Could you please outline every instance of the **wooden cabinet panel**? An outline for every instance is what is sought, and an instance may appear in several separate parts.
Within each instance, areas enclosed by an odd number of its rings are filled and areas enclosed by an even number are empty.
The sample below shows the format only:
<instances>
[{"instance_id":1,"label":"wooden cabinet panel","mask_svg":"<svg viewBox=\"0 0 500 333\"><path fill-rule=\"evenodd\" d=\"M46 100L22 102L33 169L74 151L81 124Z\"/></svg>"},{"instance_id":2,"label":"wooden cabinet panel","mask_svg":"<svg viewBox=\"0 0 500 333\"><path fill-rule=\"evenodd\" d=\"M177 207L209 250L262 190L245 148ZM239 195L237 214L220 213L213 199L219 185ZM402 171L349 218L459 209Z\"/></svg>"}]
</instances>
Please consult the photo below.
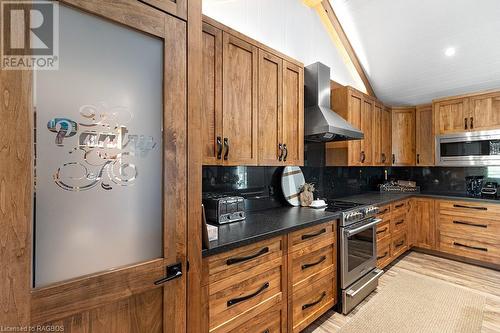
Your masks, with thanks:
<instances>
[{"instance_id":1,"label":"wooden cabinet panel","mask_svg":"<svg viewBox=\"0 0 500 333\"><path fill-rule=\"evenodd\" d=\"M393 260L395 259L408 250L408 241L407 232L408 231L404 230L403 231L392 235L391 244L391 259Z\"/></svg>"},{"instance_id":2,"label":"wooden cabinet panel","mask_svg":"<svg viewBox=\"0 0 500 333\"><path fill-rule=\"evenodd\" d=\"M203 61L202 68L203 87L202 94L202 118L201 122L202 130L202 144L203 164L210 165L216 165L222 163L222 31L208 24L203 23L202 46L202 57Z\"/></svg>"},{"instance_id":3,"label":"wooden cabinet panel","mask_svg":"<svg viewBox=\"0 0 500 333\"><path fill-rule=\"evenodd\" d=\"M283 143L282 138L282 102L283 84L282 86L283 63L282 59L262 50L259 50L259 70L258 99L259 103L258 108L258 162L262 165L282 165L283 152L282 147Z\"/></svg>"},{"instance_id":4,"label":"wooden cabinet panel","mask_svg":"<svg viewBox=\"0 0 500 333\"><path fill-rule=\"evenodd\" d=\"M383 106L378 103L375 103L373 111L373 119L372 126L373 132L372 134L373 142L372 146L373 150L373 165L384 165L384 161L382 153L382 118Z\"/></svg>"},{"instance_id":5,"label":"wooden cabinet panel","mask_svg":"<svg viewBox=\"0 0 500 333\"><path fill-rule=\"evenodd\" d=\"M470 97L470 107L469 128L472 130L487 130L500 128L500 92L491 93Z\"/></svg>"},{"instance_id":6,"label":"wooden cabinet panel","mask_svg":"<svg viewBox=\"0 0 500 333\"><path fill-rule=\"evenodd\" d=\"M286 159L283 164L298 166L304 164L304 78L303 67L298 66L283 60L283 115L282 130L283 136L282 143L286 145Z\"/></svg>"},{"instance_id":7,"label":"wooden cabinet panel","mask_svg":"<svg viewBox=\"0 0 500 333\"><path fill-rule=\"evenodd\" d=\"M224 163L227 165L257 165L257 160L257 83L258 51L257 47L223 31L223 132L225 142Z\"/></svg>"},{"instance_id":8,"label":"wooden cabinet panel","mask_svg":"<svg viewBox=\"0 0 500 333\"><path fill-rule=\"evenodd\" d=\"M348 90L347 102L348 110L348 116L347 120L356 128L361 129L362 116L363 110L363 96L359 93L352 90ZM361 166L361 153L363 149L363 144L361 140L348 141L348 166Z\"/></svg>"},{"instance_id":9,"label":"wooden cabinet panel","mask_svg":"<svg viewBox=\"0 0 500 333\"><path fill-rule=\"evenodd\" d=\"M283 325L283 321L286 316L283 310L280 306L274 306L274 307L262 312L260 315L255 317L230 332L239 333L253 333L257 332L268 333L277 333L286 332L286 330L282 329Z\"/></svg>"},{"instance_id":10,"label":"wooden cabinet panel","mask_svg":"<svg viewBox=\"0 0 500 333\"><path fill-rule=\"evenodd\" d=\"M481 239L487 242L494 242L500 238L500 223L498 220L486 219L475 217L457 217L449 215L439 215L439 232L460 235L463 237L472 237L475 239Z\"/></svg>"},{"instance_id":11,"label":"wooden cabinet panel","mask_svg":"<svg viewBox=\"0 0 500 333\"><path fill-rule=\"evenodd\" d=\"M140 0L140 1L148 4L154 7L171 14L185 20L187 19L187 0Z\"/></svg>"},{"instance_id":12,"label":"wooden cabinet panel","mask_svg":"<svg viewBox=\"0 0 500 333\"><path fill-rule=\"evenodd\" d=\"M315 246L320 246L320 247L328 245L334 242L336 238L336 230L335 223L330 222L323 224L296 231L289 234L288 239L289 252L294 252L299 250L304 252L307 251Z\"/></svg>"},{"instance_id":13,"label":"wooden cabinet panel","mask_svg":"<svg viewBox=\"0 0 500 333\"><path fill-rule=\"evenodd\" d=\"M392 109L392 139L393 165L405 165L410 166L415 164L415 108L399 108L397 109Z\"/></svg>"},{"instance_id":14,"label":"wooden cabinet panel","mask_svg":"<svg viewBox=\"0 0 500 333\"><path fill-rule=\"evenodd\" d=\"M450 100L436 102L433 105L438 128L438 134L444 134L470 130L469 117L469 98L459 98Z\"/></svg>"},{"instance_id":15,"label":"wooden cabinet panel","mask_svg":"<svg viewBox=\"0 0 500 333\"><path fill-rule=\"evenodd\" d=\"M400 200L402 201L398 201L391 204L391 212L393 216L397 216L402 215L408 213L409 209L410 209L409 200Z\"/></svg>"},{"instance_id":16,"label":"wooden cabinet panel","mask_svg":"<svg viewBox=\"0 0 500 333\"><path fill-rule=\"evenodd\" d=\"M381 269L385 268L391 261L391 254L390 250L391 246L391 237L383 239L380 243L377 239L377 266L380 270Z\"/></svg>"},{"instance_id":17,"label":"wooden cabinet panel","mask_svg":"<svg viewBox=\"0 0 500 333\"><path fill-rule=\"evenodd\" d=\"M481 202L457 201L452 201L438 200L437 203L438 207L437 207L440 214L449 215L457 217L474 218L497 219L500 214L500 205L496 204L489 204Z\"/></svg>"},{"instance_id":18,"label":"wooden cabinet panel","mask_svg":"<svg viewBox=\"0 0 500 333\"><path fill-rule=\"evenodd\" d=\"M361 144L361 164L366 166L372 165L374 161L373 156L373 132L374 128L373 121L374 107L375 103L373 100L369 100L365 98L363 101L363 106L361 116L361 130L364 134L364 139L360 140Z\"/></svg>"},{"instance_id":19,"label":"wooden cabinet panel","mask_svg":"<svg viewBox=\"0 0 500 333\"><path fill-rule=\"evenodd\" d=\"M498 265L500 264L500 242L498 239L492 242L484 239L473 237L465 237L460 235L442 232L440 235L440 250L447 253L491 263Z\"/></svg>"},{"instance_id":20,"label":"wooden cabinet panel","mask_svg":"<svg viewBox=\"0 0 500 333\"><path fill-rule=\"evenodd\" d=\"M412 199L413 206L412 234L412 242L414 246L429 249L435 249L437 245L436 240L435 208L433 199L415 198L417 199Z\"/></svg>"},{"instance_id":21,"label":"wooden cabinet panel","mask_svg":"<svg viewBox=\"0 0 500 333\"><path fill-rule=\"evenodd\" d=\"M390 227L391 233L396 233L407 229L408 223L408 219L407 212L404 213L400 215L397 215L393 214L390 221Z\"/></svg>"},{"instance_id":22,"label":"wooden cabinet panel","mask_svg":"<svg viewBox=\"0 0 500 333\"><path fill-rule=\"evenodd\" d=\"M432 104L417 106L416 109L416 166L430 166L434 165L435 147L433 118Z\"/></svg>"},{"instance_id":23,"label":"wooden cabinet panel","mask_svg":"<svg viewBox=\"0 0 500 333\"><path fill-rule=\"evenodd\" d=\"M378 224L377 227L376 233L377 241L378 242L384 239L385 238L390 237L391 231L391 222L390 218L385 217L387 218L382 219L384 220Z\"/></svg>"},{"instance_id":24,"label":"wooden cabinet panel","mask_svg":"<svg viewBox=\"0 0 500 333\"><path fill-rule=\"evenodd\" d=\"M392 164L391 156L392 150L392 125L391 127L392 120L391 113L391 109L387 107L384 107L381 112L381 144L382 164L388 166Z\"/></svg>"}]
</instances>

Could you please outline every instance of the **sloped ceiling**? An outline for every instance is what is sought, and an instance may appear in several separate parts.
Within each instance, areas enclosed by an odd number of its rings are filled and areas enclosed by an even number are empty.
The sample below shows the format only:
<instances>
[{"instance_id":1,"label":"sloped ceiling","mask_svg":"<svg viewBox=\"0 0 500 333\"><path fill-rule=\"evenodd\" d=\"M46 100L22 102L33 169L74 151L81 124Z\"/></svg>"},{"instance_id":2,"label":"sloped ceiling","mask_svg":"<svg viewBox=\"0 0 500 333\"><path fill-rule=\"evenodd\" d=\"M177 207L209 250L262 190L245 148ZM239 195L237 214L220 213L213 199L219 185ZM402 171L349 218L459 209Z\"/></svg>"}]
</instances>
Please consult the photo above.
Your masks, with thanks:
<instances>
[{"instance_id":1,"label":"sloped ceiling","mask_svg":"<svg viewBox=\"0 0 500 333\"><path fill-rule=\"evenodd\" d=\"M500 88L500 0L329 0L364 68L377 97L389 105L411 105L427 103L435 98L477 91ZM450 57L445 56L445 50L453 46L456 50L455 56Z\"/></svg>"}]
</instances>

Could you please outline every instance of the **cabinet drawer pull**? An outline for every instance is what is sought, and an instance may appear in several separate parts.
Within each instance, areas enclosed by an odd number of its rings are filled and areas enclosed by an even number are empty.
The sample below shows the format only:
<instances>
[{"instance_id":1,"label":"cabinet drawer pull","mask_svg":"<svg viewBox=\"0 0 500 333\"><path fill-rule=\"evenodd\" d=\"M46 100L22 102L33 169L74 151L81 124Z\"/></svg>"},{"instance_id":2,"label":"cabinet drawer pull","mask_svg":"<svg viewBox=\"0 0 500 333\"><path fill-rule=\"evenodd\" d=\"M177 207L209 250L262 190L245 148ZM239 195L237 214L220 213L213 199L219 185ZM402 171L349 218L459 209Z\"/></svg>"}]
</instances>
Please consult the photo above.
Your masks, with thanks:
<instances>
[{"instance_id":1,"label":"cabinet drawer pull","mask_svg":"<svg viewBox=\"0 0 500 333\"><path fill-rule=\"evenodd\" d=\"M327 257L326 256L322 256L317 262L307 264L303 264L301 268L303 269L301 270L304 270L311 267L315 266L321 263L326 260Z\"/></svg>"},{"instance_id":2,"label":"cabinet drawer pull","mask_svg":"<svg viewBox=\"0 0 500 333\"><path fill-rule=\"evenodd\" d=\"M376 234L380 234L386 232L388 228L386 227L382 229L377 231Z\"/></svg>"},{"instance_id":3,"label":"cabinet drawer pull","mask_svg":"<svg viewBox=\"0 0 500 333\"><path fill-rule=\"evenodd\" d=\"M399 242L394 244L396 248L402 246L403 245L405 241L403 240L402 240Z\"/></svg>"},{"instance_id":4,"label":"cabinet drawer pull","mask_svg":"<svg viewBox=\"0 0 500 333\"><path fill-rule=\"evenodd\" d=\"M321 295L319 299L317 301L310 303L302 305L302 310L304 310L308 308L318 304L319 303L326 297L327 293L324 291Z\"/></svg>"},{"instance_id":5,"label":"cabinet drawer pull","mask_svg":"<svg viewBox=\"0 0 500 333\"><path fill-rule=\"evenodd\" d=\"M488 249L483 247L478 247L466 245L458 242L453 242L453 245L463 247L472 249L486 252L488 251Z\"/></svg>"},{"instance_id":6,"label":"cabinet drawer pull","mask_svg":"<svg viewBox=\"0 0 500 333\"><path fill-rule=\"evenodd\" d=\"M270 333L270 331L271 330L267 329L262 332L263 333Z\"/></svg>"},{"instance_id":7,"label":"cabinet drawer pull","mask_svg":"<svg viewBox=\"0 0 500 333\"><path fill-rule=\"evenodd\" d=\"M265 284L260 287L257 291L249 295L238 298L232 299L228 301L227 302L227 306L229 307L238 303L245 301L254 297L258 295L268 288L269 288L269 282L266 282Z\"/></svg>"},{"instance_id":8,"label":"cabinet drawer pull","mask_svg":"<svg viewBox=\"0 0 500 333\"><path fill-rule=\"evenodd\" d=\"M384 210L379 212L379 216L380 215L387 213L389 210L389 208L385 208Z\"/></svg>"},{"instance_id":9,"label":"cabinet drawer pull","mask_svg":"<svg viewBox=\"0 0 500 333\"><path fill-rule=\"evenodd\" d=\"M395 208L400 208L404 206L406 204L402 203L397 205L396 204Z\"/></svg>"},{"instance_id":10,"label":"cabinet drawer pull","mask_svg":"<svg viewBox=\"0 0 500 333\"><path fill-rule=\"evenodd\" d=\"M301 239L304 240L318 236L326 232L326 228L324 228L315 233L311 234L305 234L301 236Z\"/></svg>"},{"instance_id":11,"label":"cabinet drawer pull","mask_svg":"<svg viewBox=\"0 0 500 333\"><path fill-rule=\"evenodd\" d=\"M458 208L473 209L478 210L482 210L487 211L487 208L485 207L465 206L467 205L454 204L453 207Z\"/></svg>"},{"instance_id":12,"label":"cabinet drawer pull","mask_svg":"<svg viewBox=\"0 0 500 333\"><path fill-rule=\"evenodd\" d=\"M219 161L222 157L222 152L223 148L222 144L222 140L220 136L217 136L217 159L219 159Z\"/></svg>"},{"instance_id":13,"label":"cabinet drawer pull","mask_svg":"<svg viewBox=\"0 0 500 333\"><path fill-rule=\"evenodd\" d=\"M378 260L382 259L386 257L387 257L388 253L386 250L382 256L378 256L377 259Z\"/></svg>"},{"instance_id":14,"label":"cabinet drawer pull","mask_svg":"<svg viewBox=\"0 0 500 333\"><path fill-rule=\"evenodd\" d=\"M466 225L470 226L483 228L487 228L487 225L485 224L476 224L471 222L461 221L453 221L454 224Z\"/></svg>"},{"instance_id":15,"label":"cabinet drawer pull","mask_svg":"<svg viewBox=\"0 0 500 333\"><path fill-rule=\"evenodd\" d=\"M395 225L399 225L403 223L404 223L404 219L402 220L401 220L395 223Z\"/></svg>"},{"instance_id":16,"label":"cabinet drawer pull","mask_svg":"<svg viewBox=\"0 0 500 333\"><path fill-rule=\"evenodd\" d=\"M268 247L264 247L258 252L252 255L241 257L227 259L226 264L227 265L231 265L242 262L250 260L258 257L264 254L269 252L269 248Z\"/></svg>"}]
</instances>

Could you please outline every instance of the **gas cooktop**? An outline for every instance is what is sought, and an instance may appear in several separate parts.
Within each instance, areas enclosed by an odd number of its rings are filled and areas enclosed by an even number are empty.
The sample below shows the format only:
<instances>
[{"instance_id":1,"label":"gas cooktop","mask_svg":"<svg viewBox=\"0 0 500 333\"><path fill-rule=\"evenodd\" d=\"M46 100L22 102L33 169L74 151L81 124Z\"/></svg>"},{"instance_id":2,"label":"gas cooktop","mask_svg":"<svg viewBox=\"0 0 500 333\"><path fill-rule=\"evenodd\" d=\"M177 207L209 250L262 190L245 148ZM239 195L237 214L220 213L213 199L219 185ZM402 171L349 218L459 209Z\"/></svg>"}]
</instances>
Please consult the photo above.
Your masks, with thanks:
<instances>
[{"instance_id":1,"label":"gas cooktop","mask_svg":"<svg viewBox=\"0 0 500 333\"><path fill-rule=\"evenodd\" d=\"M327 205L326 211L335 212L339 212L348 210L352 209L356 207L363 206L363 204L356 203L343 201L333 200L326 200L328 207Z\"/></svg>"}]
</instances>

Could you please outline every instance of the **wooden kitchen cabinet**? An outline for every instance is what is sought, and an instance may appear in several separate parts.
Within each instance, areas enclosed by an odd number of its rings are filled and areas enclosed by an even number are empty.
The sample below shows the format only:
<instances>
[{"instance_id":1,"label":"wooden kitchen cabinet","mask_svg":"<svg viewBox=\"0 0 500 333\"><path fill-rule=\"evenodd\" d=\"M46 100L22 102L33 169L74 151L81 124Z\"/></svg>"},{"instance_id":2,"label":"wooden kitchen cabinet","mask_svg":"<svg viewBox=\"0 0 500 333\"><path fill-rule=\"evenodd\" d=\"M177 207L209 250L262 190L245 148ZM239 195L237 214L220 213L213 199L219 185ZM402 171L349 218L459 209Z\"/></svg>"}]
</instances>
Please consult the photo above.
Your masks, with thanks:
<instances>
[{"instance_id":1,"label":"wooden kitchen cabinet","mask_svg":"<svg viewBox=\"0 0 500 333\"><path fill-rule=\"evenodd\" d=\"M470 97L470 104L469 125L470 129L475 131L495 129L500 128L500 92L494 92Z\"/></svg>"},{"instance_id":2,"label":"wooden kitchen cabinet","mask_svg":"<svg viewBox=\"0 0 500 333\"><path fill-rule=\"evenodd\" d=\"M203 62L202 74L203 78L202 103L202 152L204 165L303 165L304 137L304 88L303 67L300 63L205 16L203 24L202 46Z\"/></svg>"},{"instance_id":3,"label":"wooden kitchen cabinet","mask_svg":"<svg viewBox=\"0 0 500 333\"><path fill-rule=\"evenodd\" d=\"M411 231L410 230L411 239L411 243L413 246L427 249L436 249L437 243L435 217L435 209L434 204L435 200L424 198L415 198L411 200L412 208Z\"/></svg>"},{"instance_id":4,"label":"wooden kitchen cabinet","mask_svg":"<svg viewBox=\"0 0 500 333\"><path fill-rule=\"evenodd\" d=\"M416 136L415 140L416 154L416 166L433 166L435 158L434 121L432 106L430 103L425 105L420 105L416 107Z\"/></svg>"},{"instance_id":5,"label":"wooden kitchen cabinet","mask_svg":"<svg viewBox=\"0 0 500 333\"><path fill-rule=\"evenodd\" d=\"M415 154L415 108L392 108L392 164L402 166L414 166L416 157Z\"/></svg>"},{"instance_id":6,"label":"wooden kitchen cabinet","mask_svg":"<svg viewBox=\"0 0 500 333\"><path fill-rule=\"evenodd\" d=\"M384 106L381 112L381 164L389 167L392 163L391 159L392 147L392 119L391 108Z\"/></svg>"},{"instance_id":7,"label":"wooden kitchen cabinet","mask_svg":"<svg viewBox=\"0 0 500 333\"><path fill-rule=\"evenodd\" d=\"M441 100L433 103L434 112L436 117L437 133L444 134L462 132L470 130L469 125L469 98L458 98L454 99Z\"/></svg>"},{"instance_id":8,"label":"wooden kitchen cabinet","mask_svg":"<svg viewBox=\"0 0 500 333\"><path fill-rule=\"evenodd\" d=\"M373 165L384 165L382 151L382 114L384 106L379 103L375 103L373 111L373 119L372 134L373 142L372 146L373 150Z\"/></svg>"}]
</instances>

